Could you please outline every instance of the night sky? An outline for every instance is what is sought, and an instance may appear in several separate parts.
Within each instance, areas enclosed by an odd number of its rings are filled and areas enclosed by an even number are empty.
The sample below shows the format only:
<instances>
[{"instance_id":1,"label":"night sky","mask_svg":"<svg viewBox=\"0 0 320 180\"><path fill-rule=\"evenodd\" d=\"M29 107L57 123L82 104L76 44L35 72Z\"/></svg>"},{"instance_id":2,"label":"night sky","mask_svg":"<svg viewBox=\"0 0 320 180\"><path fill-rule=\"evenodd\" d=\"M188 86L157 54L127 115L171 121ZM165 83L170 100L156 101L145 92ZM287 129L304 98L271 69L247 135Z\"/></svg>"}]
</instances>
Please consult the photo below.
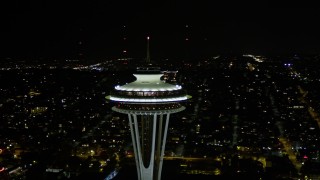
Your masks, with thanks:
<instances>
[{"instance_id":1,"label":"night sky","mask_svg":"<svg viewBox=\"0 0 320 180\"><path fill-rule=\"evenodd\" d=\"M307 3L301 4L290 4L265 1L258 3L247 2L237 3L229 1L222 3L214 3L210 1L152 1L148 3L142 2L117 0L91 1L23 1L14 0L6 2L1 2L1 27L0 42L1 46L0 57L25 58L78 58L82 53L81 57L99 59L124 57L145 57L146 45L146 36L150 36L151 58L182 58L186 57L193 58L210 56L222 53L284 54L291 53L298 53L311 54L320 52L319 34L320 10L319 6Z\"/></svg>"}]
</instances>

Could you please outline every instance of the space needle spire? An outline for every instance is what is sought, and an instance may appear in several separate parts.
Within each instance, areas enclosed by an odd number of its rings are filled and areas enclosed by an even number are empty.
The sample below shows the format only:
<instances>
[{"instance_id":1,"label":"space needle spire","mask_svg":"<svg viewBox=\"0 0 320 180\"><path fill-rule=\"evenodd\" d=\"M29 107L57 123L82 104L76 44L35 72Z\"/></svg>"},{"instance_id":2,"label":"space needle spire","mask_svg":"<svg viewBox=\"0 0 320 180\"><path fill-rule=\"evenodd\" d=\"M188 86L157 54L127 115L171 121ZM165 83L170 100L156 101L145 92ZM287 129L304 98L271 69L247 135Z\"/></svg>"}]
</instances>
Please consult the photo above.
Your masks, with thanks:
<instances>
[{"instance_id":1,"label":"space needle spire","mask_svg":"<svg viewBox=\"0 0 320 180\"><path fill-rule=\"evenodd\" d=\"M147 36L147 50L146 63L150 63L150 56L149 43L150 38L151 37Z\"/></svg>"}]
</instances>

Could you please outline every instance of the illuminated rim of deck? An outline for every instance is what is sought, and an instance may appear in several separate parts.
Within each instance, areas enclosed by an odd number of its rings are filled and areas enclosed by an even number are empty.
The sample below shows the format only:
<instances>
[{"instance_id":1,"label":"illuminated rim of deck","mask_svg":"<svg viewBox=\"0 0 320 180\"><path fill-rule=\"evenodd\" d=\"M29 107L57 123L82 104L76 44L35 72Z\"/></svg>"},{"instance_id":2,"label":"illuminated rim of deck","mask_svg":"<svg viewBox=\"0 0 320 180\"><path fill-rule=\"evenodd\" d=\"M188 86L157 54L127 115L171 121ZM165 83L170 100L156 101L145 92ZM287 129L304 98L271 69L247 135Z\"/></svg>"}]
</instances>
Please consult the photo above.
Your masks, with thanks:
<instances>
[{"instance_id":1,"label":"illuminated rim of deck","mask_svg":"<svg viewBox=\"0 0 320 180\"><path fill-rule=\"evenodd\" d=\"M149 98L122 98L118 97L108 96L106 98L113 101L126 102L133 102L148 103L165 102L172 102L183 101L188 99L192 97L188 95L185 96L180 97L166 98L159 98L153 99Z\"/></svg>"},{"instance_id":2,"label":"illuminated rim of deck","mask_svg":"<svg viewBox=\"0 0 320 180\"><path fill-rule=\"evenodd\" d=\"M159 86L161 87L147 88L141 88L127 87L123 87L118 85L116 86L115 87L116 90L127 91L144 91L142 92L151 91L153 92L158 91L170 91L179 90L183 88L179 85L177 85L173 87L163 87Z\"/></svg>"},{"instance_id":3,"label":"illuminated rim of deck","mask_svg":"<svg viewBox=\"0 0 320 180\"><path fill-rule=\"evenodd\" d=\"M117 108L115 105L113 108L112 106L112 110L120 113L129 114L145 115L162 114L175 113L180 112L186 109L184 106L174 109L157 110L130 110Z\"/></svg>"}]
</instances>

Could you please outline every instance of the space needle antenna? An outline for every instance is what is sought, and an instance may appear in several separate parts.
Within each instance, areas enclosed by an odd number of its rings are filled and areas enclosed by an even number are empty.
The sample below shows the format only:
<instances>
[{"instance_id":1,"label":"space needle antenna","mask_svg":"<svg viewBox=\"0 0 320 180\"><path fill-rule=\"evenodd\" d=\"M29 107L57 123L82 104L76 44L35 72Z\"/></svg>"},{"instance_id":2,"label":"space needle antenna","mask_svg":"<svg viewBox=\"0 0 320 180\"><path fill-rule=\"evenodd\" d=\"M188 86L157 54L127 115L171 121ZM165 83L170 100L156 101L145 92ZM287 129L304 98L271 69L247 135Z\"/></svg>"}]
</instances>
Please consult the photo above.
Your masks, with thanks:
<instances>
[{"instance_id":1,"label":"space needle antenna","mask_svg":"<svg viewBox=\"0 0 320 180\"><path fill-rule=\"evenodd\" d=\"M150 56L149 43L150 38L151 37L147 36L147 50L146 63L150 63Z\"/></svg>"}]
</instances>

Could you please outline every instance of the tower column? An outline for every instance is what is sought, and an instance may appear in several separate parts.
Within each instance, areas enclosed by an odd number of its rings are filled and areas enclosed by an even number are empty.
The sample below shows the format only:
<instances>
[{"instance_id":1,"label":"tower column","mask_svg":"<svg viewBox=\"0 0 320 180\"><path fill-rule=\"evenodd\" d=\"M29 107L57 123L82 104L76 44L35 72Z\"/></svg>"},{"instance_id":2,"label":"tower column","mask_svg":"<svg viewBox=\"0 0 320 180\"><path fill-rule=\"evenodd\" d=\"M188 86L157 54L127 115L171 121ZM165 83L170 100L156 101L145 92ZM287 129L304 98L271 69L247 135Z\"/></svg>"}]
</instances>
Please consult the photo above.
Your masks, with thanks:
<instances>
[{"instance_id":1,"label":"tower column","mask_svg":"<svg viewBox=\"0 0 320 180\"><path fill-rule=\"evenodd\" d=\"M138 178L142 180L152 180L156 177L153 177L154 166L155 156L156 137L157 121L157 116L156 112L153 116L152 139L150 155L149 153L147 156L150 156L150 161L145 165L142 158L141 144L140 131L139 133L138 119L136 114L132 114L133 118L133 124L131 114L128 114L130 127L132 138L135 156L136 165L137 165Z\"/></svg>"},{"instance_id":2,"label":"tower column","mask_svg":"<svg viewBox=\"0 0 320 180\"><path fill-rule=\"evenodd\" d=\"M140 166L138 166L139 162L139 160L137 154L138 150L137 152L137 146L136 139L137 139L135 135L135 130L133 126L135 124L132 121L132 114L128 114L129 123L130 129L132 140L133 147L134 151L135 160L137 167L137 172L138 178L139 180L141 179Z\"/></svg>"},{"instance_id":3,"label":"tower column","mask_svg":"<svg viewBox=\"0 0 320 180\"><path fill-rule=\"evenodd\" d=\"M159 180L159 173L162 173L159 170L161 154L161 146L163 142L162 141L163 125L163 113L161 113L158 121L157 136L157 142L156 142L157 144L155 158L155 177L158 177Z\"/></svg>"},{"instance_id":4,"label":"tower column","mask_svg":"<svg viewBox=\"0 0 320 180\"><path fill-rule=\"evenodd\" d=\"M165 149L165 145L167 136L168 124L169 126L170 113L167 113L166 115L166 119L164 131L162 140L162 144L160 156L159 171L158 176L158 180L162 179L161 178L161 176L163 161L164 153Z\"/></svg>"}]
</instances>

